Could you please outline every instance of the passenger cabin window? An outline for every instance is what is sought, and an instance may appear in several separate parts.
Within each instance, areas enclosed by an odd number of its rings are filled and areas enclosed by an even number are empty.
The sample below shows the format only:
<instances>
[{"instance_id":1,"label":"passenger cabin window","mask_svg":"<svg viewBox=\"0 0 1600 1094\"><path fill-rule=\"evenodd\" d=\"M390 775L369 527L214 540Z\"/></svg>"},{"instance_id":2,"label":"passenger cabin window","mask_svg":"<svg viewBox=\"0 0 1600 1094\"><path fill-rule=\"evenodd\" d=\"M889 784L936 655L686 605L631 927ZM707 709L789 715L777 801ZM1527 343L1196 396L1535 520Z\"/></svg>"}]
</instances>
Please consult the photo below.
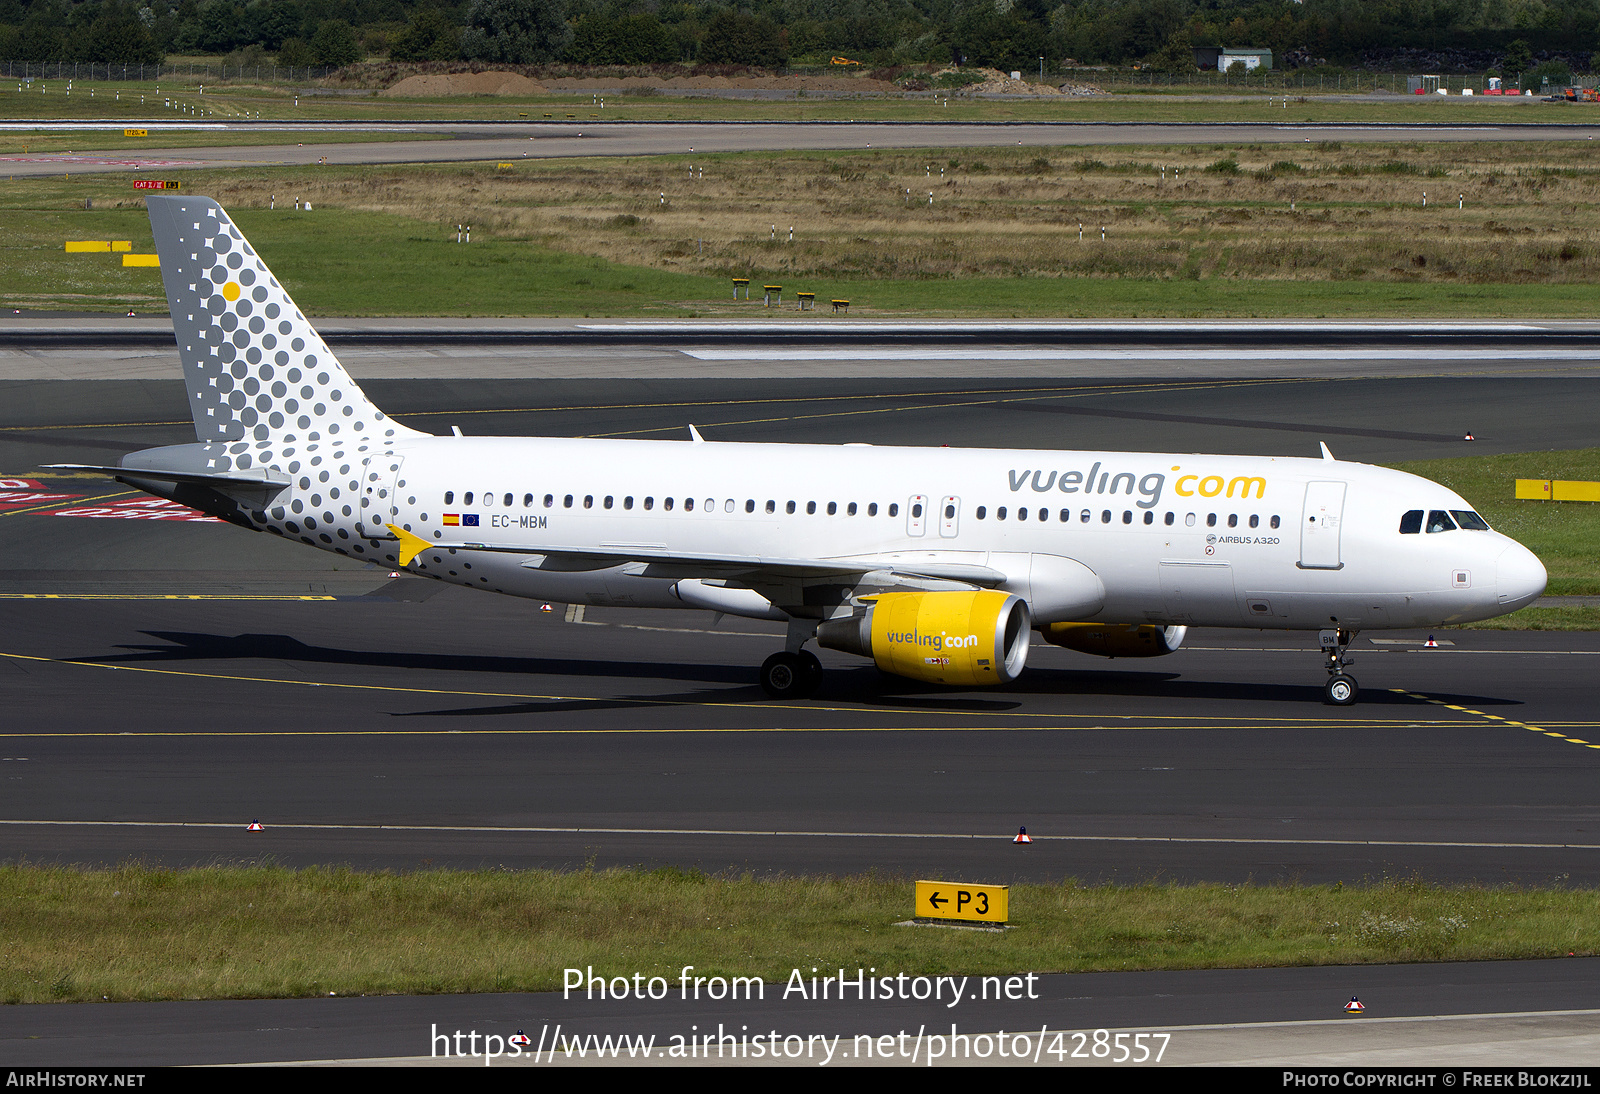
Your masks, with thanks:
<instances>
[{"instance_id":1,"label":"passenger cabin window","mask_svg":"<svg viewBox=\"0 0 1600 1094\"><path fill-rule=\"evenodd\" d=\"M448 505L453 503L454 497L454 491L447 491L444 495L444 504Z\"/></svg>"},{"instance_id":2,"label":"passenger cabin window","mask_svg":"<svg viewBox=\"0 0 1600 1094\"><path fill-rule=\"evenodd\" d=\"M1237 527L1238 523L1238 518L1237 514L1230 514L1227 521L1228 527L1233 528Z\"/></svg>"},{"instance_id":3,"label":"passenger cabin window","mask_svg":"<svg viewBox=\"0 0 1600 1094\"><path fill-rule=\"evenodd\" d=\"M911 516L915 518L921 518L923 515L923 507L921 503L917 503L912 506Z\"/></svg>"},{"instance_id":4,"label":"passenger cabin window","mask_svg":"<svg viewBox=\"0 0 1600 1094\"><path fill-rule=\"evenodd\" d=\"M654 503L654 498L651 496L646 496L643 500L643 507L645 510L649 510L653 509Z\"/></svg>"},{"instance_id":5,"label":"passenger cabin window","mask_svg":"<svg viewBox=\"0 0 1600 1094\"><path fill-rule=\"evenodd\" d=\"M543 505L547 508L552 507L554 502L554 496L551 494L545 494L543 500Z\"/></svg>"},{"instance_id":6,"label":"passenger cabin window","mask_svg":"<svg viewBox=\"0 0 1600 1094\"><path fill-rule=\"evenodd\" d=\"M986 519L987 511L986 506L978 506L975 511L975 515L978 520Z\"/></svg>"},{"instance_id":7,"label":"passenger cabin window","mask_svg":"<svg viewBox=\"0 0 1600 1094\"><path fill-rule=\"evenodd\" d=\"M508 492L503 495L503 505L509 507L513 504L514 496L512 493Z\"/></svg>"},{"instance_id":8,"label":"passenger cabin window","mask_svg":"<svg viewBox=\"0 0 1600 1094\"><path fill-rule=\"evenodd\" d=\"M583 506L585 509L589 509L593 508L594 498L591 494L590 496L585 496Z\"/></svg>"},{"instance_id":9,"label":"passenger cabin window","mask_svg":"<svg viewBox=\"0 0 1600 1094\"><path fill-rule=\"evenodd\" d=\"M634 505L634 498L631 496L624 496L623 505L624 510L631 510Z\"/></svg>"},{"instance_id":10,"label":"passenger cabin window","mask_svg":"<svg viewBox=\"0 0 1600 1094\"><path fill-rule=\"evenodd\" d=\"M534 503L534 495L530 493L524 495L523 504L525 508L532 507Z\"/></svg>"},{"instance_id":11,"label":"passenger cabin window","mask_svg":"<svg viewBox=\"0 0 1600 1094\"><path fill-rule=\"evenodd\" d=\"M1087 523L1091 521L1091 511L1087 509L1081 510L1080 519L1081 523Z\"/></svg>"},{"instance_id":12,"label":"passenger cabin window","mask_svg":"<svg viewBox=\"0 0 1600 1094\"><path fill-rule=\"evenodd\" d=\"M1154 522L1154 515L1153 511L1147 511L1144 513L1143 522L1147 525L1152 525Z\"/></svg>"},{"instance_id":13,"label":"passenger cabin window","mask_svg":"<svg viewBox=\"0 0 1600 1094\"><path fill-rule=\"evenodd\" d=\"M1280 517L1277 515L1273 515L1270 519L1269 526L1273 529L1278 529L1280 526Z\"/></svg>"},{"instance_id":14,"label":"passenger cabin window","mask_svg":"<svg viewBox=\"0 0 1600 1094\"><path fill-rule=\"evenodd\" d=\"M563 501L563 506L566 508L570 508L573 506L574 496L570 495L565 495Z\"/></svg>"},{"instance_id":15,"label":"passenger cabin window","mask_svg":"<svg viewBox=\"0 0 1600 1094\"><path fill-rule=\"evenodd\" d=\"M1449 511L1461 529L1487 531L1491 529L1481 516L1472 511L1459 511L1453 510Z\"/></svg>"},{"instance_id":16,"label":"passenger cabin window","mask_svg":"<svg viewBox=\"0 0 1600 1094\"><path fill-rule=\"evenodd\" d=\"M1217 515L1214 513L1209 513L1206 522L1207 527L1215 527L1217 523Z\"/></svg>"},{"instance_id":17,"label":"passenger cabin window","mask_svg":"<svg viewBox=\"0 0 1600 1094\"><path fill-rule=\"evenodd\" d=\"M1420 534L1424 515L1424 510L1412 510L1405 512L1400 521L1399 534Z\"/></svg>"},{"instance_id":18,"label":"passenger cabin window","mask_svg":"<svg viewBox=\"0 0 1600 1094\"><path fill-rule=\"evenodd\" d=\"M808 501L806 507L806 513L813 516L816 512L816 501Z\"/></svg>"},{"instance_id":19,"label":"passenger cabin window","mask_svg":"<svg viewBox=\"0 0 1600 1094\"><path fill-rule=\"evenodd\" d=\"M608 510L613 509L614 497L607 495L604 500L604 508Z\"/></svg>"},{"instance_id":20,"label":"passenger cabin window","mask_svg":"<svg viewBox=\"0 0 1600 1094\"><path fill-rule=\"evenodd\" d=\"M826 510L827 514L831 516L837 514L837 503L831 501L827 504L827 508Z\"/></svg>"},{"instance_id":21,"label":"passenger cabin window","mask_svg":"<svg viewBox=\"0 0 1600 1094\"><path fill-rule=\"evenodd\" d=\"M1456 530L1456 526L1446 511L1430 511L1427 519L1426 532L1430 534Z\"/></svg>"},{"instance_id":22,"label":"passenger cabin window","mask_svg":"<svg viewBox=\"0 0 1600 1094\"><path fill-rule=\"evenodd\" d=\"M745 503L745 513L753 513L755 510L755 501L752 499L748 499Z\"/></svg>"},{"instance_id":23,"label":"passenger cabin window","mask_svg":"<svg viewBox=\"0 0 1600 1094\"><path fill-rule=\"evenodd\" d=\"M674 504L674 498L668 497L663 500L663 509L666 511L672 511Z\"/></svg>"},{"instance_id":24,"label":"passenger cabin window","mask_svg":"<svg viewBox=\"0 0 1600 1094\"><path fill-rule=\"evenodd\" d=\"M796 509L796 503L791 500L786 503L785 512L791 515L795 513Z\"/></svg>"},{"instance_id":25,"label":"passenger cabin window","mask_svg":"<svg viewBox=\"0 0 1600 1094\"><path fill-rule=\"evenodd\" d=\"M1007 507L1002 506L997 508L996 513L996 519L1003 521L1007 518Z\"/></svg>"},{"instance_id":26,"label":"passenger cabin window","mask_svg":"<svg viewBox=\"0 0 1600 1094\"><path fill-rule=\"evenodd\" d=\"M1168 526L1174 525L1175 521L1175 513L1170 511L1164 515L1164 524Z\"/></svg>"},{"instance_id":27,"label":"passenger cabin window","mask_svg":"<svg viewBox=\"0 0 1600 1094\"><path fill-rule=\"evenodd\" d=\"M765 512L770 515L775 513L776 509L776 502L772 498L766 501Z\"/></svg>"},{"instance_id":28,"label":"passenger cabin window","mask_svg":"<svg viewBox=\"0 0 1600 1094\"><path fill-rule=\"evenodd\" d=\"M1249 527L1256 528L1259 526L1259 515L1253 513L1249 518Z\"/></svg>"},{"instance_id":29,"label":"passenger cabin window","mask_svg":"<svg viewBox=\"0 0 1600 1094\"><path fill-rule=\"evenodd\" d=\"M889 517L896 517L898 514L898 503L890 503L887 513Z\"/></svg>"},{"instance_id":30,"label":"passenger cabin window","mask_svg":"<svg viewBox=\"0 0 1600 1094\"><path fill-rule=\"evenodd\" d=\"M685 511L693 511L695 504L693 497L686 497L684 500L684 507Z\"/></svg>"},{"instance_id":31,"label":"passenger cabin window","mask_svg":"<svg viewBox=\"0 0 1600 1094\"><path fill-rule=\"evenodd\" d=\"M474 493L469 491L463 495L463 504L467 505L471 505L473 502Z\"/></svg>"},{"instance_id":32,"label":"passenger cabin window","mask_svg":"<svg viewBox=\"0 0 1600 1094\"><path fill-rule=\"evenodd\" d=\"M867 516L877 516L878 507L877 503L869 503L867 510Z\"/></svg>"}]
</instances>

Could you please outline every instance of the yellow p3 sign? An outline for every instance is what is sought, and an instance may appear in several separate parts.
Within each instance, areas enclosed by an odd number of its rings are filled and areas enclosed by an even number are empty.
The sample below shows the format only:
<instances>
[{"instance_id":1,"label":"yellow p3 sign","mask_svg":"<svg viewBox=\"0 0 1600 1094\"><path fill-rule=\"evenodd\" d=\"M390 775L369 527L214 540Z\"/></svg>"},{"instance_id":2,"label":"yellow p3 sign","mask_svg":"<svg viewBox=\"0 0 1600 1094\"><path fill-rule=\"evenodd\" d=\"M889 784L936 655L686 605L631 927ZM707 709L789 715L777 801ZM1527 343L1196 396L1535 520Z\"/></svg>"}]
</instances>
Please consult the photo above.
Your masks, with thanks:
<instances>
[{"instance_id":1,"label":"yellow p3 sign","mask_svg":"<svg viewBox=\"0 0 1600 1094\"><path fill-rule=\"evenodd\" d=\"M1006 923L1008 919L1008 886L960 884L920 880L916 884L915 916L926 918L967 920L993 923Z\"/></svg>"}]
</instances>

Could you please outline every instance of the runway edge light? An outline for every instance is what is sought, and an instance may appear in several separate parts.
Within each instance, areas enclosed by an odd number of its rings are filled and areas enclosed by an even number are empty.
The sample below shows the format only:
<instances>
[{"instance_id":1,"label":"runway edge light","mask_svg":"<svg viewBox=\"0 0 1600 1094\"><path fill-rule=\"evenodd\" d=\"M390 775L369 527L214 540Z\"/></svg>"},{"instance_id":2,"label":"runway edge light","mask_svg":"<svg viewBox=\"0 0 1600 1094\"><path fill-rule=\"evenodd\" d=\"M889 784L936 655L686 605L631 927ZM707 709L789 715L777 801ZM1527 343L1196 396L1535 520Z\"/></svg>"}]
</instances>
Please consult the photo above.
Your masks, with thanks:
<instances>
[{"instance_id":1,"label":"runway edge light","mask_svg":"<svg viewBox=\"0 0 1600 1094\"><path fill-rule=\"evenodd\" d=\"M1019 827L1018 834L1011 840L1015 844L1030 844L1033 842L1030 836L1028 836L1025 826Z\"/></svg>"},{"instance_id":2,"label":"runway edge light","mask_svg":"<svg viewBox=\"0 0 1600 1094\"><path fill-rule=\"evenodd\" d=\"M262 824L257 820L252 820L246 829L249 831L256 832L264 830Z\"/></svg>"},{"instance_id":3,"label":"runway edge light","mask_svg":"<svg viewBox=\"0 0 1600 1094\"><path fill-rule=\"evenodd\" d=\"M1351 1000L1344 1007L1345 1012L1349 1014L1356 1015L1362 1014L1366 1009L1356 996L1352 996Z\"/></svg>"}]
</instances>

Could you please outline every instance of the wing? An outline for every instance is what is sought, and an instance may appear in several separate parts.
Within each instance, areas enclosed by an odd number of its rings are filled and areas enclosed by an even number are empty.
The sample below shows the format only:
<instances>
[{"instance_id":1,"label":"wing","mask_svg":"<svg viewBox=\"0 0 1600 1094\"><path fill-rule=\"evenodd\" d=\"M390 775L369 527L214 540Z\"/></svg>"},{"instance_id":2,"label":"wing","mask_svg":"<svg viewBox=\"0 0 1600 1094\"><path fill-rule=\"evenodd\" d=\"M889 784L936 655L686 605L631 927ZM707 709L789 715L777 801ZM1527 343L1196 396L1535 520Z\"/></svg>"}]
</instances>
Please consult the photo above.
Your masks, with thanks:
<instances>
[{"instance_id":1,"label":"wing","mask_svg":"<svg viewBox=\"0 0 1600 1094\"><path fill-rule=\"evenodd\" d=\"M664 543L609 543L597 545L507 544L473 541L429 542L391 523L388 528L400 545L399 563L405 567L422 551L442 549L527 556L523 567L552 571L581 571L622 567L629 575L669 579L699 578L727 581L754 588L802 584L832 579L843 585L874 587L875 592L891 587L926 589L967 589L992 587L1004 583L1008 575L991 567L932 559L914 560L869 556L826 559L753 555L690 553L671 551Z\"/></svg>"}]
</instances>

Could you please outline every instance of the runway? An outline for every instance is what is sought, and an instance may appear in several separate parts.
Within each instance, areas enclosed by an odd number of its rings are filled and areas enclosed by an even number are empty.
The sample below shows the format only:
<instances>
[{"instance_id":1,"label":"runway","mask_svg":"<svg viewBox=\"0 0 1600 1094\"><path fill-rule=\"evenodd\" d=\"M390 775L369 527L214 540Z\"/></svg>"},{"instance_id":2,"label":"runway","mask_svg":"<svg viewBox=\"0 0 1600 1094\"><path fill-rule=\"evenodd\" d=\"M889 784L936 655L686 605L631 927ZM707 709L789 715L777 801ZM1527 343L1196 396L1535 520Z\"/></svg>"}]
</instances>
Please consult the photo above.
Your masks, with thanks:
<instances>
[{"instance_id":1,"label":"runway","mask_svg":"<svg viewBox=\"0 0 1600 1094\"><path fill-rule=\"evenodd\" d=\"M1304 143L1308 141L1395 142L1570 141L1593 139L1600 127L1594 124L1500 123L1475 117L1444 124L1179 123L1155 124L1074 122L971 124L836 122L618 122L598 118L545 122L481 122L325 123L309 127L273 122L232 122L204 129L217 135L219 143L211 147L157 147L111 152L46 153L0 156L0 172L12 177L157 169L162 171L316 164L353 165L482 161L582 157L708 154L742 152L937 148ZM386 133L402 139L373 142L295 144L290 137L309 128L322 132ZM286 134L283 145L227 145L228 132L281 132ZM156 125L123 120L106 129ZM404 140L410 132L448 139ZM39 129L63 128L41 122Z\"/></svg>"},{"instance_id":2,"label":"runway","mask_svg":"<svg viewBox=\"0 0 1600 1094\"><path fill-rule=\"evenodd\" d=\"M13 381L0 385L0 476L34 482L0 517L0 677L6 690L4 857L111 863L132 855L172 864L259 858L365 866L659 864L773 872L837 873L873 869L995 880L1364 880L1414 874L1445 881L1593 884L1600 880L1599 791L1589 769L1600 757L1591 683L1600 641L1589 635L1455 631L1435 650L1410 633L1363 635L1356 649L1364 702L1343 711L1321 705L1319 655L1303 635L1199 631L1169 659L1109 662L1037 647L1020 685L996 692L944 692L879 675L868 663L826 652L827 682L814 701L774 704L755 685L755 665L778 645L776 626L703 614L537 605L386 574L217 523L186 521L102 480L42 476L43 462L94 462L191 436L177 380ZM429 377L369 381L371 396L406 423L436 432L675 437L691 422L718 439L1312 453L1323 439L1344 459L1389 460L1591 445L1596 391L1588 374L1517 375L1490 361L1418 375L1264 378L1125 379L773 378L770 363L745 361L743 380L606 377L582 379ZM1041 839L1025 850L1007 842L1020 824Z\"/></svg>"}]
</instances>

